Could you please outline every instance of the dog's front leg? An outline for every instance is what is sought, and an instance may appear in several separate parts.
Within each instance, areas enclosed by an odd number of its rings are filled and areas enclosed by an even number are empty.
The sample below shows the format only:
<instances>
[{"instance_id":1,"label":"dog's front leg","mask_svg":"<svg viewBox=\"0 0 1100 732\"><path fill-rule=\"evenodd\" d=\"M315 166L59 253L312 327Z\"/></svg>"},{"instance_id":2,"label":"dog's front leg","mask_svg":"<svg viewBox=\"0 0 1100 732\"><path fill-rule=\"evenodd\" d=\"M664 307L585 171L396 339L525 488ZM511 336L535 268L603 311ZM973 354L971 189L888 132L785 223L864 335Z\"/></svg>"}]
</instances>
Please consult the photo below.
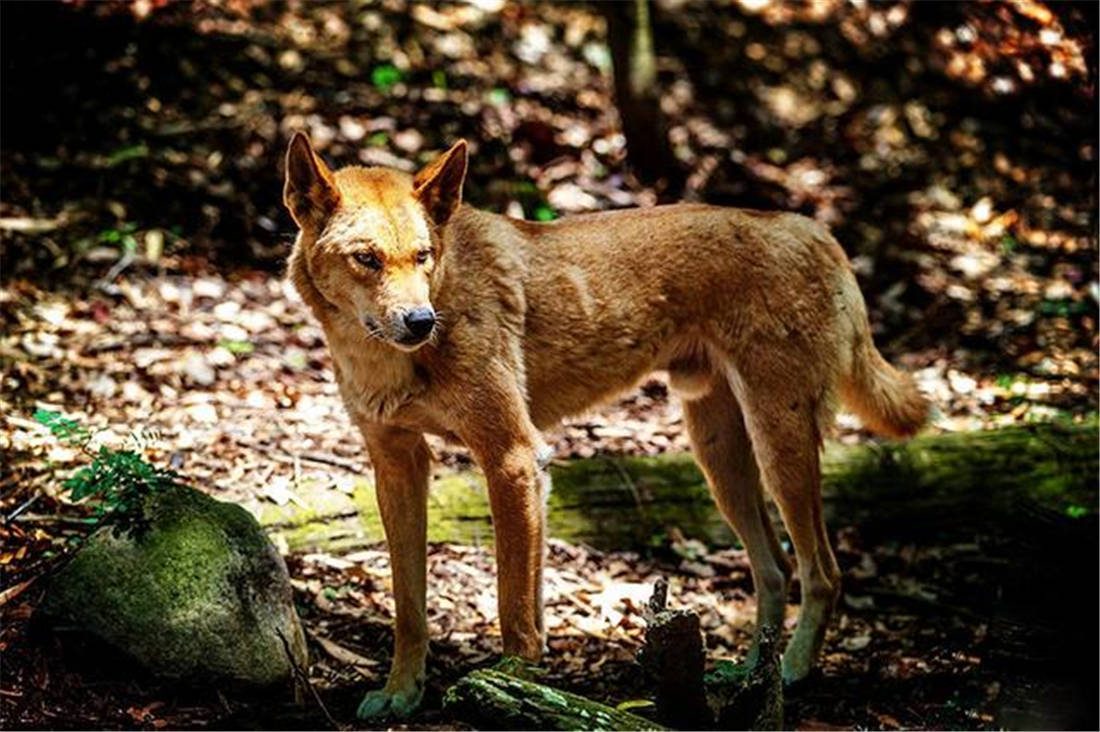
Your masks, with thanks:
<instances>
[{"instance_id":1,"label":"dog's front leg","mask_svg":"<svg viewBox=\"0 0 1100 732\"><path fill-rule=\"evenodd\" d=\"M543 496L538 471L536 445L522 440L501 447L496 453L481 456L480 464L486 475L495 537L495 549L498 577L498 603L504 653L533 661L540 660L543 648L541 587L544 546Z\"/></svg>"},{"instance_id":2,"label":"dog's front leg","mask_svg":"<svg viewBox=\"0 0 1100 732\"><path fill-rule=\"evenodd\" d=\"M421 434L367 424L362 429L375 472L377 500L388 544L396 609L394 653L390 672L385 688L367 693L358 709L358 717L363 719L387 716L404 717L416 710L423 694L425 662L428 643L425 606L426 580L426 526L427 498L430 470L430 451Z\"/></svg>"},{"instance_id":3,"label":"dog's front leg","mask_svg":"<svg viewBox=\"0 0 1100 732\"><path fill-rule=\"evenodd\" d=\"M545 546L544 495L540 462L545 462L545 450L540 435L531 423L517 389L500 388L489 398L479 400L480 416L463 437L486 476L495 538L495 549L498 578L498 603L504 653L537 662L541 657L544 643L542 616L542 569Z\"/></svg>"}]
</instances>

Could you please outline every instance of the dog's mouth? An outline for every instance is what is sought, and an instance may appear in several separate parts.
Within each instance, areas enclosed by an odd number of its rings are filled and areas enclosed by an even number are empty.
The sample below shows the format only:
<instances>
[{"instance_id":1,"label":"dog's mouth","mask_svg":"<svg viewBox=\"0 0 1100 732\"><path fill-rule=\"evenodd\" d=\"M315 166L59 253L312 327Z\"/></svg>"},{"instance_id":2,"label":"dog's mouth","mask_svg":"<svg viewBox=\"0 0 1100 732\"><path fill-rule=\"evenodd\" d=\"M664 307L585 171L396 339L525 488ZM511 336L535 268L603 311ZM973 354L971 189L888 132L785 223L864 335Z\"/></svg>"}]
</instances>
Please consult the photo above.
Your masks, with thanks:
<instances>
[{"instance_id":1,"label":"dog's mouth","mask_svg":"<svg viewBox=\"0 0 1100 732\"><path fill-rule=\"evenodd\" d=\"M424 336L417 336L412 334L408 334L392 341L399 348L410 351L415 350L429 341L434 331L433 331Z\"/></svg>"},{"instance_id":2,"label":"dog's mouth","mask_svg":"<svg viewBox=\"0 0 1100 732\"><path fill-rule=\"evenodd\" d=\"M372 338L388 343L403 351L413 351L424 345L432 338L436 331L435 327L423 334L415 334L406 330L400 336L394 337L382 325L379 321L369 315L363 317L361 322L368 333Z\"/></svg>"}]
</instances>

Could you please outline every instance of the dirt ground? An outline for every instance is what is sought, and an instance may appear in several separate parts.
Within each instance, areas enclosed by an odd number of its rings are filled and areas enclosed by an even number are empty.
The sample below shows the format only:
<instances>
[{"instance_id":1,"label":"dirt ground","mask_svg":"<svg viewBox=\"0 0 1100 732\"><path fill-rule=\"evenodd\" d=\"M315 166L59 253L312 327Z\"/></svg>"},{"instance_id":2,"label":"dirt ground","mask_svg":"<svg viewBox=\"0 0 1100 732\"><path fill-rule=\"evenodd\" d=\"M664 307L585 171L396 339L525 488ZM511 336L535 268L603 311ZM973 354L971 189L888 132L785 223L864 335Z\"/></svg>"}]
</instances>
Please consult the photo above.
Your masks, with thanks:
<instances>
[{"instance_id":1,"label":"dirt ground","mask_svg":"<svg viewBox=\"0 0 1100 732\"><path fill-rule=\"evenodd\" d=\"M843 550L846 593L817 677L787 697L787 724L799 729L910 728L992 728L999 679L981 667L982 643L989 621L959 610L882 599L891 583L965 582L935 567L945 550L914 550L903 551L881 546L869 551ZM621 552L606 554L555 542L547 572L549 645L544 682L615 704L650 697L652 690L641 680L633 659L645 630L640 611L657 575L671 577L674 604L693 608L702 615L709 660L738 659L747 648L753 606L747 562L740 550L714 551L692 562L690 574L680 564ZM8 610L4 635L6 663L3 706L6 726L72 728L239 728L328 727L325 716L311 700L299 708L289 698L252 700L246 696L156 683L84 658L76 651L35 644L23 634L35 593L29 590L25 601ZM330 715L355 727L354 710L364 690L383 681L392 637L392 604L388 591L388 567L384 552L377 549L340 557L318 554L288 557L299 607L311 641L310 677ZM429 556L429 622L433 637L425 709L408 723L412 728L463 725L440 711L443 690L463 674L496 662L501 644L493 623L495 586L490 553L485 549L438 544Z\"/></svg>"}]
</instances>

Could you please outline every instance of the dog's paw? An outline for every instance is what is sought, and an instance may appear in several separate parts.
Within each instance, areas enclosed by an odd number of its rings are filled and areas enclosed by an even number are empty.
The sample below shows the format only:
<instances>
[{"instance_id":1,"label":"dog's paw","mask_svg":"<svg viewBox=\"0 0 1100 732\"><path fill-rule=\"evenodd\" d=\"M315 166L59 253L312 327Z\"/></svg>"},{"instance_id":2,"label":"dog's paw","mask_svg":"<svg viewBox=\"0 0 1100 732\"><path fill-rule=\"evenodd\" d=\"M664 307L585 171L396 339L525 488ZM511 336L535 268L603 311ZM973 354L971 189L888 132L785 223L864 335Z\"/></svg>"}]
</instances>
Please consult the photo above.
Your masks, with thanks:
<instances>
[{"instance_id":1,"label":"dog's paw","mask_svg":"<svg viewBox=\"0 0 1100 732\"><path fill-rule=\"evenodd\" d=\"M423 696L423 684L417 684L411 688L392 692L385 689L373 690L367 693L357 709L356 717L362 720L388 718L404 719L413 714L418 708Z\"/></svg>"},{"instance_id":2,"label":"dog's paw","mask_svg":"<svg viewBox=\"0 0 1100 732\"><path fill-rule=\"evenodd\" d=\"M824 639L824 627L820 625L813 626L807 623L805 619L800 616L798 625L787 646L782 658L782 676L784 684L788 689L804 683L814 670L815 666L815 661L819 655Z\"/></svg>"},{"instance_id":3,"label":"dog's paw","mask_svg":"<svg viewBox=\"0 0 1100 732\"><path fill-rule=\"evenodd\" d=\"M813 655L808 653L799 653L796 647L794 654L789 647L782 660L782 677L785 688L792 690L804 686L813 671Z\"/></svg>"}]
</instances>

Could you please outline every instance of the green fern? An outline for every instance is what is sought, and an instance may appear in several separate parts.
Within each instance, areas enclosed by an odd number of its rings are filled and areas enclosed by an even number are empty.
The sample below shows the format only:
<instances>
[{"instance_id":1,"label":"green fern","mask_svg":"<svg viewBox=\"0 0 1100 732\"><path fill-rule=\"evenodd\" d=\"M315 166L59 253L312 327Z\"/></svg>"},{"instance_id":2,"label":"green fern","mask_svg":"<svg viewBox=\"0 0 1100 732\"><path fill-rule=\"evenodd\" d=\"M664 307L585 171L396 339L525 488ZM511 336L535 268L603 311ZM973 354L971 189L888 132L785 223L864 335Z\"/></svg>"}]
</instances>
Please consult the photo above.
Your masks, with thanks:
<instances>
[{"instance_id":1,"label":"green fern","mask_svg":"<svg viewBox=\"0 0 1100 732\"><path fill-rule=\"evenodd\" d=\"M154 466L137 451L128 449L115 450L102 446L95 452L88 447L94 435L74 420L52 411L37 409L33 418L48 428L53 436L68 445L79 447L92 461L61 484L73 501L88 499L94 501L96 515L112 524L116 536L126 531L139 533L146 528L143 509L145 500L151 494L183 485L181 476L173 470ZM142 447L148 442L147 438L130 440Z\"/></svg>"}]
</instances>

